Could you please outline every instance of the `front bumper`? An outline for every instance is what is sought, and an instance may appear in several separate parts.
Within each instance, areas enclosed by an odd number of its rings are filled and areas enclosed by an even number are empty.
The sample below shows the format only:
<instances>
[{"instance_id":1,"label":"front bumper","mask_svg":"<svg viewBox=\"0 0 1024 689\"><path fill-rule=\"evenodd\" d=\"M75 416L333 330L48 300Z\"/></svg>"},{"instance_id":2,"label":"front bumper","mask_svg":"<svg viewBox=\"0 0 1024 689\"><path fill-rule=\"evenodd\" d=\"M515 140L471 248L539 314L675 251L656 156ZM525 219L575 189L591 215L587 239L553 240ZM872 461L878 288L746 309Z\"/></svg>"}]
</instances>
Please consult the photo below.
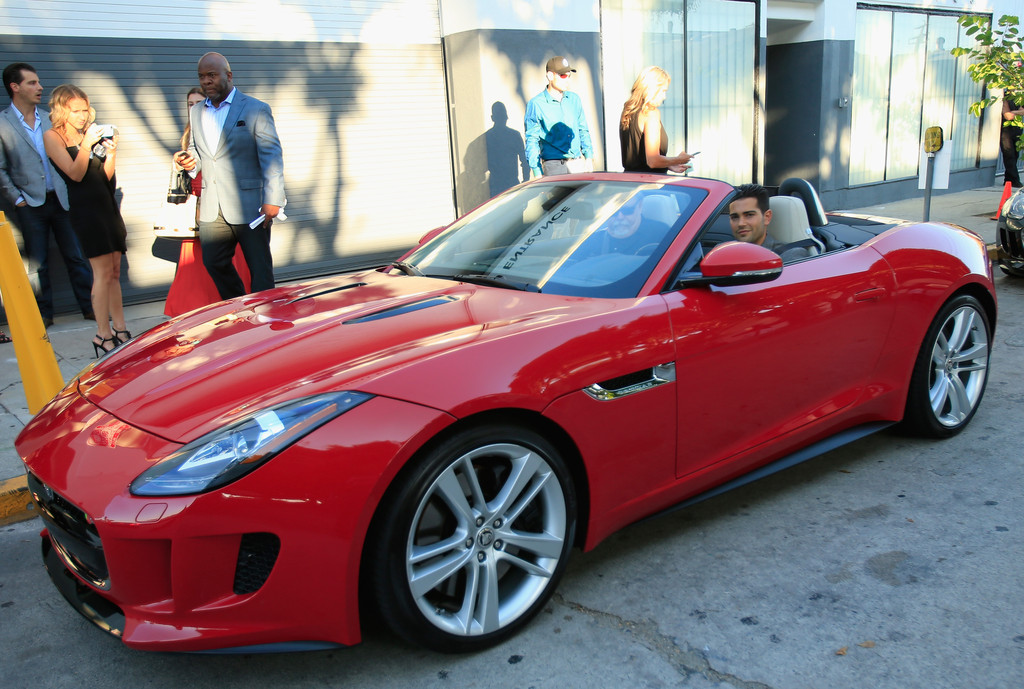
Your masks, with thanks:
<instances>
[{"instance_id":1,"label":"front bumper","mask_svg":"<svg viewBox=\"0 0 1024 689\"><path fill-rule=\"evenodd\" d=\"M125 626L125 614L119 607L88 586L82 583L65 565L53 543L48 532L44 530L41 543L44 565L51 580L68 603L88 620L104 631L119 639L122 638ZM216 649L204 652L227 653L257 653L311 651L338 648L341 644L315 641L297 642L267 643ZM166 642L161 644L162 649Z\"/></svg>"},{"instance_id":2,"label":"front bumper","mask_svg":"<svg viewBox=\"0 0 1024 689\"><path fill-rule=\"evenodd\" d=\"M334 420L240 480L209 493L153 499L130 495L127 485L156 457L166 456L173 444L123 424L76 395L64 395L53 408L43 409L17 443L28 469L31 493L44 522L43 559L51 580L69 603L95 625L132 647L147 650L196 652L309 650L351 645L360 642L358 588L361 549L374 507L417 434L433 432L450 421L437 411L386 399L375 399Z\"/></svg>"},{"instance_id":3,"label":"front bumper","mask_svg":"<svg viewBox=\"0 0 1024 689\"><path fill-rule=\"evenodd\" d=\"M115 605L81 582L64 564L58 555L48 532L44 530L42 534L42 556L45 568L56 588L70 604L88 620L103 630L118 638L123 634L125 618L122 610Z\"/></svg>"},{"instance_id":4,"label":"front bumper","mask_svg":"<svg viewBox=\"0 0 1024 689\"><path fill-rule=\"evenodd\" d=\"M998 228L998 241L995 246L997 254L994 260L1007 260L1024 261L1024 240L1022 240L1022 232L1020 228L1012 228L1007 225L1001 223Z\"/></svg>"},{"instance_id":5,"label":"front bumper","mask_svg":"<svg viewBox=\"0 0 1024 689\"><path fill-rule=\"evenodd\" d=\"M993 246L995 254L992 258L996 261L1024 261L1024 240L1022 240L1022 231L1024 231L1024 215L1021 215L1021 211L1024 207L1024 191L1018 191L1001 207L997 225L997 242Z\"/></svg>"}]
</instances>

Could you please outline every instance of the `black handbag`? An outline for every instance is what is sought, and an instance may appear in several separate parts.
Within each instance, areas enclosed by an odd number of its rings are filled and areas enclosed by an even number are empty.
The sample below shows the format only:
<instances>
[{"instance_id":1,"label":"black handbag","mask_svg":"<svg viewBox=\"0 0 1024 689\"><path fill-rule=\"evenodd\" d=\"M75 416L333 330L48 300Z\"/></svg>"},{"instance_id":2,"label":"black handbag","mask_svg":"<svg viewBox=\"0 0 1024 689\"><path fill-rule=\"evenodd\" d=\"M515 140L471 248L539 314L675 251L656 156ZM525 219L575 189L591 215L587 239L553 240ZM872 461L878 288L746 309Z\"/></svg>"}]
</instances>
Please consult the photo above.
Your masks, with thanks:
<instances>
[{"instance_id":1,"label":"black handbag","mask_svg":"<svg viewBox=\"0 0 1024 689\"><path fill-rule=\"evenodd\" d=\"M167 197L167 202L173 204L181 204L186 202L191 194L192 184L192 177L185 169L177 170L172 168Z\"/></svg>"}]
</instances>

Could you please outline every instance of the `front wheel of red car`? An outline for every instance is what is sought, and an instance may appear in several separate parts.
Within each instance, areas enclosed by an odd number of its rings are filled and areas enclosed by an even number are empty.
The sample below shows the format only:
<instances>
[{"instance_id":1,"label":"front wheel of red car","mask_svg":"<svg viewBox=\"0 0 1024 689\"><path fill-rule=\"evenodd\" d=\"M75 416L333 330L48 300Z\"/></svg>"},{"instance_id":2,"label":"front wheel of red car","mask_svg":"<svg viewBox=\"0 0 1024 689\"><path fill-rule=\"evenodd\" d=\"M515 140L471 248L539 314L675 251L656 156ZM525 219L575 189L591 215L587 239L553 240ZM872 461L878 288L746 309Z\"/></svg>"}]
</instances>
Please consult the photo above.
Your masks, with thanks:
<instances>
[{"instance_id":1,"label":"front wheel of red car","mask_svg":"<svg viewBox=\"0 0 1024 689\"><path fill-rule=\"evenodd\" d=\"M556 448L544 438L523 428L500 423L466 429L434 447L409 471L404 473L381 507L368 550L378 607L383 619L394 632L412 642L443 652L471 651L493 645L514 634L534 616L551 596L566 566L575 533L576 501L570 473Z\"/></svg>"},{"instance_id":2,"label":"front wheel of red car","mask_svg":"<svg viewBox=\"0 0 1024 689\"><path fill-rule=\"evenodd\" d=\"M932 322L918 355L911 380L904 421L910 430L925 436L939 438L953 436L966 427L977 410L986 387L992 329L986 311L974 296L960 295L946 303Z\"/></svg>"}]
</instances>

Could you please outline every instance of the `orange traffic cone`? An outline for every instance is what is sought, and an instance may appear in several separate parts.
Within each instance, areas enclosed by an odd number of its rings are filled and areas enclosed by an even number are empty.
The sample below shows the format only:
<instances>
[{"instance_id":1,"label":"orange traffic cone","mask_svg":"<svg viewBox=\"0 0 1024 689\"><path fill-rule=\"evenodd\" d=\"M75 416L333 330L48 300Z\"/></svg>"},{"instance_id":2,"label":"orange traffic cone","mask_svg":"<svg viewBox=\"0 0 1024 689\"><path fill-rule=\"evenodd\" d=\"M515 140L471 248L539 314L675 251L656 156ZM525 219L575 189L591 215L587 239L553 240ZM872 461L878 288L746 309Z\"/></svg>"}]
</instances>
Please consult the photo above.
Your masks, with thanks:
<instances>
[{"instance_id":1,"label":"orange traffic cone","mask_svg":"<svg viewBox=\"0 0 1024 689\"><path fill-rule=\"evenodd\" d=\"M1012 193L1012 187L1011 182L1005 182L1004 188L1002 196L994 216L991 217L991 220L998 220L1003 206Z\"/></svg>"}]
</instances>

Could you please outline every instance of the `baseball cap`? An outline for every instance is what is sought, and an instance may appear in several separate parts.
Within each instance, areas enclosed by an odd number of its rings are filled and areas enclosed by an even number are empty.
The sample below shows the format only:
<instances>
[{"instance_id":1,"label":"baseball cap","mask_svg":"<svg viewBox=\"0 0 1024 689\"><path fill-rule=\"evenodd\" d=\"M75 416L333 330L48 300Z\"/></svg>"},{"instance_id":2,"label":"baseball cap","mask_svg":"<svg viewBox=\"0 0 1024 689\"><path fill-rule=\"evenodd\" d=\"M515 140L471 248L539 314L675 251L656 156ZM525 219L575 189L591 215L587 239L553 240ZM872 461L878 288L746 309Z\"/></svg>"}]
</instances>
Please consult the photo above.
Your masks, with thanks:
<instances>
[{"instance_id":1,"label":"baseball cap","mask_svg":"<svg viewBox=\"0 0 1024 689\"><path fill-rule=\"evenodd\" d=\"M571 72L576 72L576 70L570 66L568 59L562 56L556 56L549 60L546 65L546 72L552 72L556 74L565 74Z\"/></svg>"}]
</instances>

